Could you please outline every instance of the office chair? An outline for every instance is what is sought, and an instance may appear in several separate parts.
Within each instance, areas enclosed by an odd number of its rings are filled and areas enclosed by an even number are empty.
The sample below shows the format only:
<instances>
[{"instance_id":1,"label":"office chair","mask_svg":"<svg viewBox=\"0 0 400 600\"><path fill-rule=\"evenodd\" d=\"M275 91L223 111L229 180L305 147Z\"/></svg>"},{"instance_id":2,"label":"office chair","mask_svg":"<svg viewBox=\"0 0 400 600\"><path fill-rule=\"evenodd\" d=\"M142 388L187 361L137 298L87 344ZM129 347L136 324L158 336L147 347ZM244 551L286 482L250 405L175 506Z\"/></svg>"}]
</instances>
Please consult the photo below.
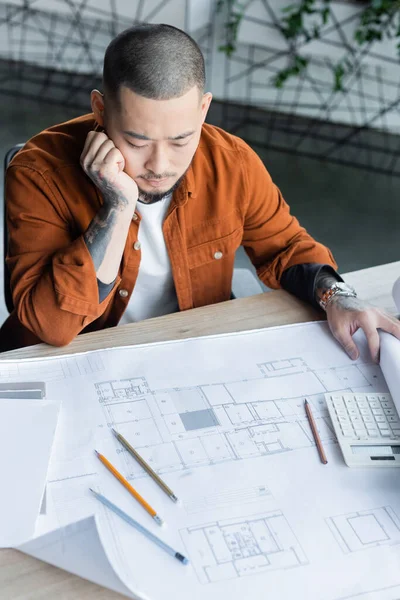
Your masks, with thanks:
<instances>
[{"instance_id":1,"label":"office chair","mask_svg":"<svg viewBox=\"0 0 400 600\"><path fill-rule=\"evenodd\" d=\"M23 143L19 143L8 150L4 159L4 173L3 208L3 249L4 253L3 257L4 269L4 276L3 287L5 303L9 313L11 313L14 309L11 291L10 280L10 274L6 262L6 258L8 250L8 234L6 212L5 178L7 168L12 159L15 155L24 145Z\"/></svg>"}]
</instances>

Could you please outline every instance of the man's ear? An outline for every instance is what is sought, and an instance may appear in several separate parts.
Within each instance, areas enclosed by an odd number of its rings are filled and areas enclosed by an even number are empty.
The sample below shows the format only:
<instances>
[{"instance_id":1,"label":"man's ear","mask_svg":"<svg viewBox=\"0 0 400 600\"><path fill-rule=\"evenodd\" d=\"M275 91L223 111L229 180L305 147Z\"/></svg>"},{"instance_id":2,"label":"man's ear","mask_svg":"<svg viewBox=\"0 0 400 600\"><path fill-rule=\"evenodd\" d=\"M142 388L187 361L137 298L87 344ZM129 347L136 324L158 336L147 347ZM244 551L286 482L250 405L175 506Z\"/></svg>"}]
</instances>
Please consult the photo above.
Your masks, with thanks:
<instances>
[{"instance_id":1,"label":"man's ear","mask_svg":"<svg viewBox=\"0 0 400 600\"><path fill-rule=\"evenodd\" d=\"M208 93L203 94L201 103L202 121L203 124L205 120L208 112L208 110L212 100L212 95L210 92L206 92Z\"/></svg>"},{"instance_id":2,"label":"man's ear","mask_svg":"<svg viewBox=\"0 0 400 600\"><path fill-rule=\"evenodd\" d=\"M104 127L104 98L103 94L99 91L95 89L91 93L91 107L94 114L94 118L101 127Z\"/></svg>"}]
</instances>

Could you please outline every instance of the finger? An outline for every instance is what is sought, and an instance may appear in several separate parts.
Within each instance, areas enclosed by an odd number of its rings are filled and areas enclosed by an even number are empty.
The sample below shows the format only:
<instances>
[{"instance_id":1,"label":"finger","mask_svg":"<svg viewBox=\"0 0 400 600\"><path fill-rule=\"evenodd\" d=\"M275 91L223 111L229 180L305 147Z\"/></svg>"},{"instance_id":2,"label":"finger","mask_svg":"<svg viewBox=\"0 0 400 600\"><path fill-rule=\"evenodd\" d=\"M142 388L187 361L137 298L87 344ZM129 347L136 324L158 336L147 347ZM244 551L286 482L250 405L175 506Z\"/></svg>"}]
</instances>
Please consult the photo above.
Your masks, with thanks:
<instances>
[{"instance_id":1,"label":"finger","mask_svg":"<svg viewBox=\"0 0 400 600\"><path fill-rule=\"evenodd\" d=\"M359 352L357 347L351 335L349 330L343 329L339 329L332 332L334 336L341 345L352 360L356 360L359 356Z\"/></svg>"},{"instance_id":2,"label":"finger","mask_svg":"<svg viewBox=\"0 0 400 600\"><path fill-rule=\"evenodd\" d=\"M92 140L95 133L94 131L90 131L87 135L81 155L81 160L87 153L87 151L91 143L91 139Z\"/></svg>"},{"instance_id":3,"label":"finger","mask_svg":"<svg viewBox=\"0 0 400 600\"><path fill-rule=\"evenodd\" d=\"M80 161L82 166L86 166L91 163L98 149L105 141L109 139L107 135L102 132L98 132L90 131L87 136L85 141L84 148L82 152Z\"/></svg>"},{"instance_id":4,"label":"finger","mask_svg":"<svg viewBox=\"0 0 400 600\"><path fill-rule=\"evenodd\" d=\"M385 319L382 321L378 322L378 327L384 331L385 331L400 339L400 324L398 320L391 317L385 315Z\"/></svg>"},{"instance_id":5,"label":"finger","mask_svg":"<svg viewBox=\"0 0 400 600\"><path fill-rule=\"evenodd\" d=\"M122 171L124 170L125 162L121 153L117 148L113 147L107 154L104 160L100 163L91 165L88 171L88 173L95 183L106 182L110 185L115 185L117 182L117 178Z\"/></svg>"},{"instance_id":6,"label":"finger","mask_svg":"<svg viewBox=\"0 0 400 600\"><path fill-rule=\"evenodd\" d=\"M92 165L101 164L102 160L102 155L107 153L112 146L113 148L113 142L107 138L102 137L94 139L88 149L85 160L85 166L91 167ZM101 152L104 145L105 147L105 151Z\"/></svg>"},{"instance_id":7,"label":"finger","mask_svg":"<svg viewBox=\"0 0 400 600\"><path fill-rule=\"evenodd\" d=\"M114 146L113 146L106 155L102 161L106 164L118 164L120 168L120 170L123 170L125 166L125 161L121 152Z\"/></svg>"},{"instance_id":8,"label":"finger","mask_svg":"<svg viewBox=\"0 0 400 600\"><path fill-rule=\"evenodd\" d=\"M95 154L91 163L90 162L91 166L99 166L103 163L105 158L112 149L115 149L114 143L109 139L106 139L97 150L96 154Z\"/></svg>"},{"instance_id":9,"label":"finger","mask_svg":"<svg viewBox=\"0 0 400 600\"><path fill-rule=\"evenodd\" d=\"M86 157L86 156L96 134L96 132L95 131L91 131L87 134L85 142L81 155L80 159L82 165L82 163Z\"/></svg>"},{"instance_id":10,"label":"finger","mask_svg":"<svg viewBox=\"0 0 400 600\"><path fill-rule=\"evenodd\" d=\"M360 326L363 330L365 334L372 359L374 362L379 363L379 357L380 343L379 334L377 328L368 324L360 323Z\"/></svg>"}]
</instances>

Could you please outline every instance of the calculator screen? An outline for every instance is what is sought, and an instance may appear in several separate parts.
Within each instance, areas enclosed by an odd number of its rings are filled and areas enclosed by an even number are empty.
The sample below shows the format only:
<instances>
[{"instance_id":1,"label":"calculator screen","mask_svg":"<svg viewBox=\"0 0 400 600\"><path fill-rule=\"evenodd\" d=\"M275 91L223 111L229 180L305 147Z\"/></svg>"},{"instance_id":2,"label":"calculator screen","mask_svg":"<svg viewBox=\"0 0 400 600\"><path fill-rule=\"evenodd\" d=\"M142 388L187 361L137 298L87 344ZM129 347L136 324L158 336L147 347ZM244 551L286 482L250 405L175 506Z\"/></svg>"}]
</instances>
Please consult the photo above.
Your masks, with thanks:
<instances>
[{"instance_id":1,"label":"calculator screen","mask_svg":"<svg viewBox=\"0 0 400 600\"><path fill-rule=\"evenodd\" d=\"M360 445L356 446L351 446L353 454L367 454L370 456L390 456L400 454L400 446L395 446L391 445L383 446L375 445L377 446L367 445Z\"/></svg>"}]
</instances>

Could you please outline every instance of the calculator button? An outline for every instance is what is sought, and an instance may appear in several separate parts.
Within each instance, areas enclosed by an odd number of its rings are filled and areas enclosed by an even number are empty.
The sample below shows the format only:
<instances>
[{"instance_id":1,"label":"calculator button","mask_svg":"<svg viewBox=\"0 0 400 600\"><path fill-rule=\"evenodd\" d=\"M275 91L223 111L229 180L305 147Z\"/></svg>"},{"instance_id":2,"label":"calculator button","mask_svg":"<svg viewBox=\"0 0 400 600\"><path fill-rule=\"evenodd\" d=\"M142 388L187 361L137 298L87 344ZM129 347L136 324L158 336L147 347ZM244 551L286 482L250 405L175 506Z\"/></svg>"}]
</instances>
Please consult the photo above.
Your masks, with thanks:
<instances>
[{"instance_id":1,"label":"calculator button","mask_svg":"<svg viewBox=\"0 0 400 600\"><path fill-rule=\"evenodd\" d=\"M396 444L400 438L400 415L397 411L389 394L362 394L354 394L346 392L326 395L327 402L338 434L338 439L343 438L347 441L352 439L365 440L369 444L375 444L379 438L387 443L392 439L396 439Z\"/></svg>"},{"instance_id":2,"label":"calculator button","mask_svg":"<svg viewBox=\"0 0 400 600\"><path fill-rule=\"evenodd\" d=\"M391 408L387 408L385 409L384 410L384 414L387 415L395 415L396 413L397 412L393 409Z\"/></svg>"},{"instance_id":3,"label":"calculator button","mask_svg":"<svg viewBox=\"0 0 400 600\"><path fill-rule=\"evenodd\" d=\"M354 425L354 426L359 423L362 423L361 417L359 416L353 416L351 417L351 421Z\"/></svg>"},{"instance_id":4,"label":"calculator button","mask_svg":"<svg viewBox=\"0 0 400 600\"><path fill-rule=\"evenodd\" d=\"M340 396L332 396L332 400L333 404L337 405L343 405L344 403L343 398Z\"/></svg>"},{"instance_id":5,"label":"calculator button","mask_svg":"<svg viewBox=\"0 0 400 600\"><path fill-rule=\"evenodd\" d=\"M361 415L371 415L371 412L369 408L360 408L360 411Z\"/></svg>"},{"instance_id":6,"label":"calculator button","mask_svg":"<svg viewBox=\"0 0 400 600\"><path fill-rule=\"evenodd\" d=\"M339 416L338 419L339 423L343 424L344 426L344 424L348 424L350 421L348 417L344 416Z\"/></svg>"},{"instance_id":7,"label":"calculator button","mask_svg":"<svg viewBox=\"0 0 400 600\"><path fill-rule=\"evenodd\" d=\"M379 423L386 423L387 421L385 417L386 416L379 416L379 415L375 417L376 422Z\"/></svg>"},{"instance_id":8,"label":"calculator button","mask_svg":"<svg viewBox=\"0 0 400 600\"><path fill-rule=\"evenodd\" d=\"M335 410L339 410L344 409L345 411L345 406L343 402L334 402L333 405L335 409Z\"/></svg>"},{"instance_id":9,"label":"calculator button","mask_svg":"<svg viewBox=\"0 0 400 600\"><path fill-rule=\"evenodd\" d=\"M347 410L352 409L357 407L357 405L353 402L354 403L348 402L346 399L345 404L346 411Z\"/></svg>"},{"instance_id":10,"label":"calculator button","mask_svg":"<svg viewBox=\"0 0 400 600\"><path fill-rule=\"evenodd\" d=\"M351 395L345 395L344 394L343 399L346 405L349 404L353 405L355 402L354 397Z\"/></svg>"},{"instance_id":11,"label":"calculator button","mask_svg":"<svg viewBox=\"0 0 400 600\"><path fill-rule=\"evenodd\" d=\"M389 426L386 422L384 423L377 423L378 428L381 433L383 432L381 431L389 431Z\"/></svg>"},{"instance_id":12,"label":"calculator button","mask_svg":"<svg viewBox=\"0 0 400 600\"><path fill-rule=\"evenodd\" d=\"M376 415L383 415L384 413L382 409L380 408L373 408L372 411L373 414Z\"/></svg>"},{"instance_id":13,"label":"calculator button","mask_svg":"<svg viewBox=\"0 0 400 600\"><path fill-rule=\"evenodd\" d=\"M378 430L376 429L368 429L367 432L369 437L378 437Z\"/></svg>"},{"instance_id":14,"label":"calculator button","mask_svg":"<svg viewBox=\"0 0 400 600\"><path fill-rule=\"evenodd\" d=\"M363 437L367 435L367 431L363 428L356 428L355 431L356 436L361 437Z\"/></svg>"},{"instance_id":15,"label":"calculator button","mask_svg":"<svg viewBox=\"0 0 400 600\"><path fill-rule=\"evenodd\" d=\"M380 432L381 436L386 437L391 437L392 434L391 433L389 429L381 429Z\"/></svg>"},{"instance_id":16,"label":"calculator button","mask_svg":"<svg viewBox=\"0 0 400 600\"><path fill-rule=\"evenodd\" d=\"M331 399L334 405L337 406L343 406L343 398L340 396L331 396Z\"/></svg>"},{"instance_id":17,"label":"calculator button","mask_svg":"<svg viewBox=\"0 0 400 600\"><path fill-rule=\"evenodd\" d=\"M342 427L341 430L343 437L353 437L354 433L352 428L344 427Z\"/></svg>"},{"instance_id":18,"label":"calculator button","mask_svg":"<svg viewBox=\"0 0 400 600\"><path fill-rule=\"evenodd\" d=\"M342 408L340 409L336 409L336 412L338 416L347 416L348 413L347 413L346 409Z\"/></svg>"},{"instance_id":19,"label":"calculator button","mask_svg":"<svg viewBox=\"0 0 400 600\"><path fill-rule=\"evenodd\" d=\"M382 394L378 396L379 400L382 402L386 401L391 402L391 399L389 395L387 394Z\"/></svg>"}]
</instances>

